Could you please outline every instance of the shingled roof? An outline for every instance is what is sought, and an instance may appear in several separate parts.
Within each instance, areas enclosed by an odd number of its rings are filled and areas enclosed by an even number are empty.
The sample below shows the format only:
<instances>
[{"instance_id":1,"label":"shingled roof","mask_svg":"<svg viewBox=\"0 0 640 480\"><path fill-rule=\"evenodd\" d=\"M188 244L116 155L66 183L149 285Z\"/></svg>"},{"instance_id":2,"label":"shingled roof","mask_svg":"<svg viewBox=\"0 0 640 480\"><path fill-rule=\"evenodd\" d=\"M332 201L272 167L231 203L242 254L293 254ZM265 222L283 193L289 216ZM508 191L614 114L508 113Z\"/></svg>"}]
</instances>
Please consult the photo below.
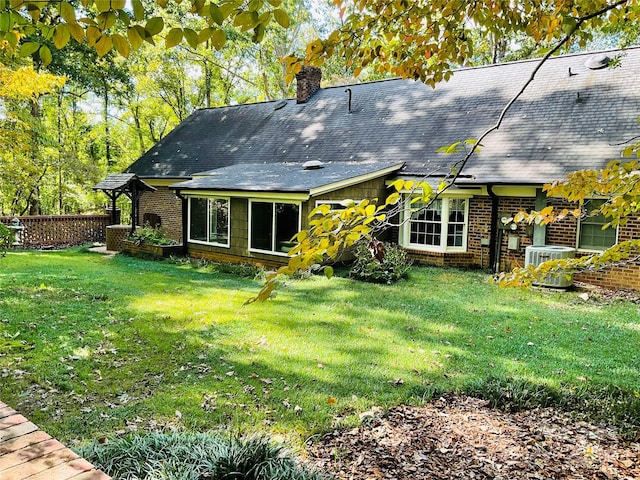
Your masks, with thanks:
<instances>
[{"instance_id":1,"label":"shingled roof","mask_svg":"<svg viewBox=\"0 0 640 480\"><path fill-rule=\"evenodd\" d=\"M127 169L143 178L189 178L197 172L241 164L300 162L315 160L326 162L379 162L406 163L403 173L421 175L445 174L456 157L435 152L439 147L470 138L475 138L495 123L502 109L528 78L539 61L532 60L457 70L451 80L432 89L419 82L398 79L351 85L352 111L348 111L348 94L345 86L321 89L303 104L292 100L198 110ZM533 83L509 112L502 127L484 141L482 150L468 165L460 182L538 184L557 179L576 169L603 167L610 159L619 158L623 143L640 134L640 91L637 80L640 69L640 47L606 53L611 57L621 54L619 67L593 70L584 65L595 53L584 53L551 58L542 68Z\"/></svg>"}]
</instances>

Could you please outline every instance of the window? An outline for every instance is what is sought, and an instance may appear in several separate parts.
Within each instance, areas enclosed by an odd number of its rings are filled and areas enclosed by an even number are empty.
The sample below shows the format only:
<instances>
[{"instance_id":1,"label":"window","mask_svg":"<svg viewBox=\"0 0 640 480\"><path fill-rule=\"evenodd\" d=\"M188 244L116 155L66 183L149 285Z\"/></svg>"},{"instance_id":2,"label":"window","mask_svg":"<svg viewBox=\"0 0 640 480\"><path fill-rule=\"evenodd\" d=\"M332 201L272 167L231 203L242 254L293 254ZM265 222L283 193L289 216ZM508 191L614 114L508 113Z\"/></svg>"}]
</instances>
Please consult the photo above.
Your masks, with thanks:
<instances>
[{"instance_id":1,"label":"window","mask_svg":"<svg viewBox=\"0 0 640 480\"><path fill-rule=\"evenodd\" d=\"M441 251L466 251L468 199L460 198L440 198L435 200L426 209L420 201L410 207L418 210L411 214L410 218L403 226L401 234L401 242L405 246L428 250ZM409 201L406 206L409 208Z\"/></svg>"},{"instance_id":2,"label":"window","mask_svg":"<svg viewBox=\"0 0 640 480\"><path fill-rule=\"evenodd\" d=\"M189 223L189 240L191 241L223 246L229 246L229 200L225 198L213 198L190 198Z\"/></svg>"},{"instance_id":3,"label":"window","mask_svg":"<svg viewBox=\"0 0 640 480\"><path fill-rule=\"evenodd\" d=\"M581 219L579 224L578 239L578 248L585 250L604 250L616 244L617 240L617 229L610 227L603 230L602 228L609 220L602 215L598 214ZM587 205L588 212L590 212L603 206L604 200L590 200Z\"/></svg>"},{"instance_id":4,"label":"window","mask_svg":"<svg viewBox=\"0 0 640 480\"><path fill-rule=\"evenodd\" d=\"M300 204L256 201L250 201L250 235L249 249L253 250L279 254L286 254L295 244L290 240L300 231Z\"/></svg>"}]
</instances>

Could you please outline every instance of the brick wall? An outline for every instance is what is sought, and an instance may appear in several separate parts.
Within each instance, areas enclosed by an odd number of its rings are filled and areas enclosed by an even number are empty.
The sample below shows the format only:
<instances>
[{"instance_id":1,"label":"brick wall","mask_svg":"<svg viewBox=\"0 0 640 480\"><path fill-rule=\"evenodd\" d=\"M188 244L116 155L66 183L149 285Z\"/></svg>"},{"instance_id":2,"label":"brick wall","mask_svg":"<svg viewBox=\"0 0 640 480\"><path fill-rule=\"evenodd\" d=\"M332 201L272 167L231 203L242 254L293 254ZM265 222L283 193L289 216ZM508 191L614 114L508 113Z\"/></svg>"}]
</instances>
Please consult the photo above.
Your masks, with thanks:
<instances>
[{"instance_id":1,"label":"brick wall","mask_svg":"<svg viewBox=\"0 0 640 480\"><path fill-rule=\"evenodd\" d=\"M20 234L22 246L29 248L48 246L71 245L79 245L91 242L104 242L106 238L106 229L110 222L110 215L63 215L61 216L36 216L18 217L20 225L24 227ZM10 225L14 217L0 217L0 222Z\"/></svg>"},{"instance_id":2,"label":"brick wall","mask_svg":"<svg viewBox=\"0 0 640 480\"><path fill-rule=\"evenodd\" d=\"M167 237L182 243L182 201L176 195L174 191L162 186L153 192L144 192L139 199L139 221L142 222L145 213L154 214L160 216L161 226Z\"/></svg>"}]
</instances>

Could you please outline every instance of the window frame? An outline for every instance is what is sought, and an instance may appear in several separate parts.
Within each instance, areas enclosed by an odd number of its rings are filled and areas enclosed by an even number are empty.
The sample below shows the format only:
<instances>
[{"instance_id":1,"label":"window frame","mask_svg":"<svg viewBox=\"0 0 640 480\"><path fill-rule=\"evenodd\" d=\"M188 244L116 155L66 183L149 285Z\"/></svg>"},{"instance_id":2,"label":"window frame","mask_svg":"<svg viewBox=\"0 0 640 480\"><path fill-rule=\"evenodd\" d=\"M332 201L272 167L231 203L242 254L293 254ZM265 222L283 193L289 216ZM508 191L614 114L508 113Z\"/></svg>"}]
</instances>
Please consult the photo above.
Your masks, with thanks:
<instances>
[{"instance_id":1,"label":"window frame","mask_svg":"<svg viewBox=\"0 0 640 480\"><path fill-rule=\"evenodd\" d=\"M276 205L281 204L294 205L298 207L298 222L296 232L301 231L302 219L302 202L282 199L251 199L250 197L248 204L248 240L247 238L248 251L252 252L286 257L288 256L288 252L277 251L275 243L276 243ZM271 246L272 250L266 250L252 247L251 243L252 239L252 221L253 203L267 203L272 205L271 234L272 232Z\"/></svg>"},{"instance_id":2,"label":"window frame","mask_svg":"<svg viewBox=\"0 0 640 480\"><path fill-rule=\"evenodd\" d=\"M583 220L581 216L578 220L576 230L576 250L580 252L595 253L602 252L617 244L619 240L619 226L615 228L615 239L613 244L607 247L597 248L593 245L589 246L581 246L582 230L583 225L587 224L594 225L600 225L601 228L608 220L601 214L594 216L590 215ZM597 205L592 205L595 201L600 205L606 201L605 199L593 198L586 201L593 203L589 210L590 211L600 207ZM600 223L596 222L585 222L585 220L592 220L597 217L602 217L604 221ZM612 227L608 227L610 230Z\"/></svg>"},{"instance_id":3,"label":"window frame","mask_svg":"<svg viewBox=\"0 0 640 480\"><path fill-rule=\"evenodd\" d=\"M443 196L438 198L441 202L440 239L439 245L427 245L419 243L411 243L411 210L416 206L411 204L412 197L407 195L404 200L403 220L400 229L399 236L400 244L405 248L420 251L442 253L462 253L467 252L468 246L469 216L469 206L471 197L463 196ZM464 200L465 204L464 209L464 220L462 236L462 245L458 246L448 246L449 230L450 202L456 200ZM460 224L457 222L451 224Z\"/></svg>"},{"instance_id":4,"label":"window frame","mask_svg":"<svg viewBox=\"0 0 640 480\"><path fill-rule=\"evenodd\" d=\"M230 197L220 196L190 196L188 206L188 215L187 234L188 242L205 245L227 248L231 248L231 202ZM211 227L211 206L214 201L219 201L221 200L226 201L227 207L227 243L215 242L210 241ZM207 240L192 239L191 235L192 215L192 199L202 199L207 200L206 223L206 232Z\"/></svg>"}]
</instances>

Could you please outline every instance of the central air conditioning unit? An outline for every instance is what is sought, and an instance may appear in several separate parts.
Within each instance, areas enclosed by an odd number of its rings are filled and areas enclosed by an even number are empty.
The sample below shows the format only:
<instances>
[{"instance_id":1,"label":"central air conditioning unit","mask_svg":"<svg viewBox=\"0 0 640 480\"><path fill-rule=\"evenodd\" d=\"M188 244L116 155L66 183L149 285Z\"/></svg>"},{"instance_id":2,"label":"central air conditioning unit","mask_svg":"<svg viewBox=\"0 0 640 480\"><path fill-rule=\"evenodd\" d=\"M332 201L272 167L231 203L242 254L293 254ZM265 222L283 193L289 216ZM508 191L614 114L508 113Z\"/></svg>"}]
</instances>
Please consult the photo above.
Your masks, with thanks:
<instances>
[{"instance_id":1,"label":"central air conditioning unit","mask_svg":"<svg viewBox=\"0 0 640 480\"><path fill-rule=\"evenodd\" d=\"M571 247L547 245L533 245L526 247L525 253L525 267L529 265L537 266L548 260L571 258L575 258L576 249ZM535 285L563 288L570 287L573 283L573 279L572 275L568 276L562 273L555 275L548 275Z\"/></svg>"}]
</instances>

